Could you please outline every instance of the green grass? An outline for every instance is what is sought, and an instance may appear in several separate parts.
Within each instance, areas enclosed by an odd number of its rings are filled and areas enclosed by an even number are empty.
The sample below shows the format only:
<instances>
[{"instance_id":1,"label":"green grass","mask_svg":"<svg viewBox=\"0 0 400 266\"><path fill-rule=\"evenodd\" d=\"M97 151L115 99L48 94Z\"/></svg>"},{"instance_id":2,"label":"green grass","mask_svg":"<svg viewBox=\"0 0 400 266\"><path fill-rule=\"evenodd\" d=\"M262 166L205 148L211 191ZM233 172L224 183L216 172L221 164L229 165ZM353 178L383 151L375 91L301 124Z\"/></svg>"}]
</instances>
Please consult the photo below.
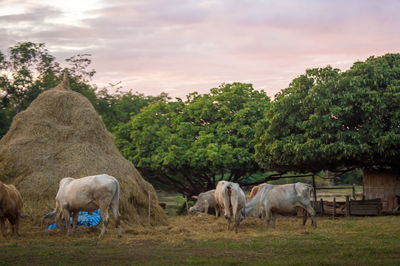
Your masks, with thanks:
<instances>
[{"instance_id":1,"label":"green grass","mask_svg":"<svg viewBox=\"0 0 400 266\"><path fill-rule=\"evenodd\" d=\"M61 233L44 231L25 226L22 232L23 236L18 239L12 237L0 238L0 265L68 265L72 264L87 265L130 265L134 264L145 265L289 265L400 265L400 216L345 218L334 220L318 218L318 228L314 229L308 223L305 228L301 226L301 220L293 217L278 217L276 229L265 229L264 222L255 218L247 219L240 225L238 234L226 230L226 223L224 219L206 215L169 218L169 226L144 229L138 233L129 233L125 231L122 239L115 238L115 229L108 230L104 240L97 240L98 231L94 230L81 230L68 239Z\"/></svg>"}]
</instances>

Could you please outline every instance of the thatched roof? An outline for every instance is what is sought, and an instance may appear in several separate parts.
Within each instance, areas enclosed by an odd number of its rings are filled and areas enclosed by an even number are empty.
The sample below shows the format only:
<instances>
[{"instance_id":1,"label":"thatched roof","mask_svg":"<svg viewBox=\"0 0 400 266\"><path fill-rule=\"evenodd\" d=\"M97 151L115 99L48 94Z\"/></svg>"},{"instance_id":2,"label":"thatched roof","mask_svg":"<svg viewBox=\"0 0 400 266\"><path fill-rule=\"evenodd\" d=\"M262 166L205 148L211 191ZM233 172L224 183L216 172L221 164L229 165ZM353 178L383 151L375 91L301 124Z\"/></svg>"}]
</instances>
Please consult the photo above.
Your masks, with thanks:
<instances>
[{"instance_id":1,"label":"thatched roof","mask_svg":"<svg viewBox=\"0 0 400 266\"><path fill-rule=\"evenodd\" d=\"M40 222L42 215L48 211L48 205L54 206L54 201L58 188L59 180L65 177L72 177L77 178L97 174L106 173L115 177L119 180L121 188L120 203L120 210L122 217L126 222L143 225L148 224L148 204L149 192L151 200L151 224L155 225L166 223L166 217L163 211L159 206L157 196L152 185L144 180L132 163L123 158L114 145L114 138L107 130L101 119L89 101L82 95L69 89L68 81L64 77L64 81L55 88L39 95L26 110L16 115L8 132L0 141L0 181L15 184L21 193L24 200L24 211L34 217L35 221Z\"/></svg>"}]
</instances>

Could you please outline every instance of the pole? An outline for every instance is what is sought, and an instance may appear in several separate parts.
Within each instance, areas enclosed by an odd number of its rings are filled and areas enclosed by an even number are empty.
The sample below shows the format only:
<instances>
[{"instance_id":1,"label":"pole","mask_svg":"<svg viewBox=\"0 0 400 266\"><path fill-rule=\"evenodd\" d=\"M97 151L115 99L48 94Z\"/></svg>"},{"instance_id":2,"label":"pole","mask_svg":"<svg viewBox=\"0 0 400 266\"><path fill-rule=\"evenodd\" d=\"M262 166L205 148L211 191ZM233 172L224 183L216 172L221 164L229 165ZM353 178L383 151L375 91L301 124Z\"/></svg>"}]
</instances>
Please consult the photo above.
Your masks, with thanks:
<instances>
[{"instance_id":1,"label":"pole","mask_svg":"<svg viewBox=\"0 0 400 266\"><path fill-rule=\"evenodd\" d=\"M336 197L334 197L333 200L333 219L335 219L336 213Z\"/></svg>"},{"instance_id":2,"label":"pole","mask_svg":"<svg viewBox=\"0 0 400 266\"><path fill-rule=\"evenodd\" d=\"M314 194L314 202L318 201L317 200L316 189L315 181L315 177L316 176L312 175L312 183Z\"/></svg>"},{"instance_id":3,"label":"pole","mask_svg":"<svg viewBox=\"0 0 400 266\"><path fill-rule=\"evenodd\" d=\"M185 193L185 198L186 204L187 214L189 214L188 211L188 205L187 196Z\"/></svg>"},{"instance_id":4,"label":"pole","mask_svg":"<svg viewBox=\"0 0 400 266\"><path fill-rule=\"evenodd\" d=\"M148 221L150 225L151 223L150 219L151 217L151 195L149 190L148 193L149 201L148 199L149 203L148 208Z\"/></svg>"},{"instance_id":5,"label":"pole","mask_svg":"<svg viewBox=\"0 0 400 266\"><path fill-rule=\"evenodd\" d=\"M324 205L322 197L320 200L321 210L321 216L325 215L324 214Z\"/></svg>"}]
</instances>

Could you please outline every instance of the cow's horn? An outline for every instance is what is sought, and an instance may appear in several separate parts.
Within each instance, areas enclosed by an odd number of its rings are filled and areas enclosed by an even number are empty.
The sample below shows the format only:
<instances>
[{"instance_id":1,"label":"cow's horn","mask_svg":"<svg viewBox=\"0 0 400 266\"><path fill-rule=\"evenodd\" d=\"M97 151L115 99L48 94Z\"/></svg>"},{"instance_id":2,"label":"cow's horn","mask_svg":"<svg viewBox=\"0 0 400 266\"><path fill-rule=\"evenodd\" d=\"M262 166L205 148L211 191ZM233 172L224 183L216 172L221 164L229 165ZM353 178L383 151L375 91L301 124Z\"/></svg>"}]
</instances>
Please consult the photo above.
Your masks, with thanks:
<instances>
[{"instance_id":1,"label":"cow's horn","mask_svg":"<svg viewBox=\"0 0 400 266\"><path fill-rule=\"evenodd\" d=\"M51 212L45 215L44 218L45 219L53 217L56 213L56 211L52 211L54 212Z\"/></svg>"}]
</instances>

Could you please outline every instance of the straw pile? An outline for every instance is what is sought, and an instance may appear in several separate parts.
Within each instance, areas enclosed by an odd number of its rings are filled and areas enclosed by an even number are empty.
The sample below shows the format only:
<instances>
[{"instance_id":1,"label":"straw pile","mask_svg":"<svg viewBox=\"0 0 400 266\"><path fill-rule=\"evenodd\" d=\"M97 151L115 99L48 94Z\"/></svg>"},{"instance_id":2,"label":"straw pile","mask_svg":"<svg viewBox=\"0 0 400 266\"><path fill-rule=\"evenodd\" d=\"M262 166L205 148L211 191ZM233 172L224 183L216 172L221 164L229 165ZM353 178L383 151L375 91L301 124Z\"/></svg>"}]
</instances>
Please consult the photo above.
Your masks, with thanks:
<instances>
[{"instance_id":1,"label":"straw pile","mask_svg":"<svg viewBox=\"0 0 400 266\"><path fill-rule=\"evenodd\" d=\"M150 211L151 215L150 220L151 225L158 225L166 223L167 218L160 206L153 186L144 180L133 164L122 157L114 145L114 138L107 130L101 119L89 101L81 94L71 91L66 76L63 81L54 89L44 92L24 111L15 116L9 131L0 141L0 181L15 184L21 193L24 200L24 212L30 215L36 223L41 223L43 215L49 211L49 206L54 206L59 180L65 177L72 177L77 178L104 173L111 175L117 178L120 183L120 212L123 220L127 223L133 225L148 225L149 193L151 206Z\"/></svg>"}]
</instances>

